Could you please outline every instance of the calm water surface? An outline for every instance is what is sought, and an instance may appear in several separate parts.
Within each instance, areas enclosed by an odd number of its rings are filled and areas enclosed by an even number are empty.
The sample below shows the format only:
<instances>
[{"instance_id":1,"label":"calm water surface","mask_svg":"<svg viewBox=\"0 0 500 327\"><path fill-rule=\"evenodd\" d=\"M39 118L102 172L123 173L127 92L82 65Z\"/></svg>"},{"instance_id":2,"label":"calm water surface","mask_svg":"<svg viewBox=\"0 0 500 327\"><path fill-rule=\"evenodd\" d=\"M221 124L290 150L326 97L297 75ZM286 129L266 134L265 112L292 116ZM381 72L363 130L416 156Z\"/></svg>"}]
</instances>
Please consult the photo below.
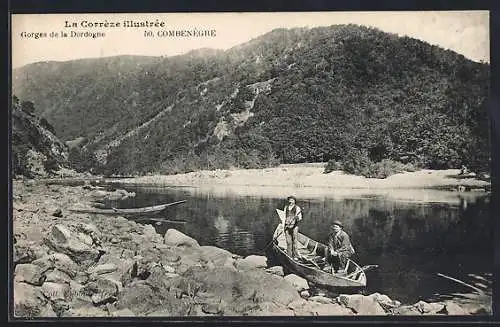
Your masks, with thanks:
<instances>
[{"instance_id":1,"label":"calm water surface","mask_svg":"<svg viewBox=\"0 0 500 327\"><path fill-rule=\"evenodd\" d=\"M435 275L441 273L472 283L471 273L491 279L493 268L493 227L489 210L489 196L479 197L458 203L418 203L390 200L380 196L336 199L324 197L298 198L298 204L303 208L304 218L299 231L319 241L326 242L328 235L328 228L334 219L339 219L344 222L346 231L350 234L357 253L354 259L361 265L376 264L380 267L367 273L368 281L367 291L386 294L405 303L414 303L419 300L430 300L455 292L466 292L471 290ZM186 203L170 208L155 217L181 221L186 223L149 221L162 235L170 228L175 228L197 239L200 245L214 245L244 256L251 254L265 254L264 249L271 240L273 232L279 222L275 209L282 209L285 203L283 197L262 196L220 195L191 188L173 187L126 187L127 190L136 192L136 197L118 202L108 202L106 205L125 208L146 206L187 199Z\"/></svg>"}]
</instances>

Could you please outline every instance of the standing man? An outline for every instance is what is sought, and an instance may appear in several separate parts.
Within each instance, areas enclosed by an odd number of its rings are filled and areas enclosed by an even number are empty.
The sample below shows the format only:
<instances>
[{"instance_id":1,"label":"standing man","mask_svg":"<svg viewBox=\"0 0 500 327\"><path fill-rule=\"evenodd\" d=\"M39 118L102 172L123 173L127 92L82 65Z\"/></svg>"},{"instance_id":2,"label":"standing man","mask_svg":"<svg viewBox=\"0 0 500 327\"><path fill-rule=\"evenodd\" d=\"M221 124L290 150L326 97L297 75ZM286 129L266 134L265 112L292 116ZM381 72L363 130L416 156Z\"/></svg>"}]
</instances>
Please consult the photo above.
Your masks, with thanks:
<instances>
[{"instance_id":1,"label":"standing man","mask_svg":"<svg viewBox=\"0 0 500 327\"><path fill-rule=\"evenodd\" d=\"M352 256L355 252L355 251L350 241L349 235L343 230L343 226L341 222L337 220L332 225L330 228L331 232L329 236L327 256L327 262L331 264L334 272L341 273L345 273L345 270L348 258Z\"/></svg>"},{"instance_id":2,"label":"standing man","mask_svg":"<svg viewBox=\"0 0 500 327\"><path fill-rule=\"evenodd\" d=\"M296 203L296 198L293 196L289 196L287 199L288 204L284 207L285 217L285 223L284 230L286 239L287 247L287 251L288 255L294 258L294 260L298 260L299 255L297 247L298 243L297 236L298 238L298 224L302 219L302 214L301 209Z\"/></svg>"}]
</instances>

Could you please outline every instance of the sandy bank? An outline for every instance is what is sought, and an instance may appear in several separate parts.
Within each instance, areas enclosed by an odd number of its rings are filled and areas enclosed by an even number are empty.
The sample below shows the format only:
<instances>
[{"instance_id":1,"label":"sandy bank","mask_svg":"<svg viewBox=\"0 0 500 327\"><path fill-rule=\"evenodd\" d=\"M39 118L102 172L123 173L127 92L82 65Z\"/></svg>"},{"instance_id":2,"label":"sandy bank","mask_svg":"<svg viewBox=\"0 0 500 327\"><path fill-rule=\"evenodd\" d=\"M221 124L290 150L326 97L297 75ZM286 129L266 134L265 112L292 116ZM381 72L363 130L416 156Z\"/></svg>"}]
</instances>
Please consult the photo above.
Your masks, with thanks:
<instances>
[{"instance_id":1,"label":"sandy bank","mask_svg":"<svg viewBox=\"0 0 500 327\"><path fill-rule=\"evenodd\" d=\"M446 170L422 170L414 172L407 172L393 175L385 179L366 178L361 176L350 175L340 171L335 171L327 174L323 174L324 164L313 164L307 165L299 164L297 165L281 165L275 168L220 170L210 171L206 170L176 175L160 175L148 176L126 179L122 179L121 182L134 184L179 185L192 185L217 184L247 186L272 186L295 187L318 187L338 189L390 189L413 188L432 188L460 186L480 188L488 187L491 183L472 178L458 178L459 170L454 169Z\"/></svg>"},{"instance_id":2,"label":"sandy bank","mask_svg":"<svg viewBox=\"0 0 500 327\"><path fill-rule=\"evenodd\" d=\"M13 192L14 268L14 306L17 317L98 317L141 316L169 317L176 316L242 316L387 315L445 315L483 313L491 312L491 295L481 298L485 303L446 301L435 303L420 302L410 305L404 305L381 294L362 295L341 294L333 299L314 294L305 280L293 275L284 276L281 267L267 267L267 258L257 256L240 257L217 247L200 245L196 240L171 228L164 235L158 234L152 226L139 224L121 217L72 213L67 209L92 199L92 191L81 187L46 185L35 181L26 184L15 182Z\"/></svg>"},{"instance_id":3,"label":"sandy bank","mask_svg":"<svg viewBox=\"0 0 500 327\"><path fill-rule=\"evenodd\" d=\"M246 169L203 171L174 175L156 175L116 180L120 185L134 187L184 187L194 194L210 194L222 196L249 196L282 197L286 194L293 194L302 198L333 198L380 197L389 199L416 202L441 202L458 204L489 194L490 183L472 177L464 178L458 176L460 170L423 170L392 175L386 179L373 179L352 175L339 171L323 174L324 164L298 164L296 165L282 165L276 168L258 169Z\"/></svg>"}]
</instances>

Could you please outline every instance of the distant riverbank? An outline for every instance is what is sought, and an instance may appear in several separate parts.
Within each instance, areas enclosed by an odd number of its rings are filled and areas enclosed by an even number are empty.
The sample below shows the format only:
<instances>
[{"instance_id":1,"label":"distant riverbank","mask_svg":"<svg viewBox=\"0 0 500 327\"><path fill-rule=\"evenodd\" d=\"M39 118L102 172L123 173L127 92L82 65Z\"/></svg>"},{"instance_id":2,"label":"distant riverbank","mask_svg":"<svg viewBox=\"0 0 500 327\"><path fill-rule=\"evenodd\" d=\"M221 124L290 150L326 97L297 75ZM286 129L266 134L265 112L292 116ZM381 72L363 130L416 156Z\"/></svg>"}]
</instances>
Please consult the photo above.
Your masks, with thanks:
<instances>
[{"instance_id":1,"label":"distant riverbank","mask_svg":"<svg viewBox=\"0 0 500 327\"><path fill-rule=\"evenodd\" d=\"M348 174L341 171L334 171L327 174L323 173L325 164L319 163L317 164L285 164L274 168L256 169L205 170L175 175L154 175L120 179L122 183L186 185L215 184L250 186L277 186L310 187L345 188L368 188L372 189L403 188L432 188L462 186L469 188L488 188L491 183L471 177L460 177L458 169L438 170L424 170L396 174L384 179L369 178Z\"/></svg>"},{"instance_id":2,"label":"distant riverbank","mask_svg":"<svg viewBox=\"0 0 500 327\"><path fill-rule=\"evenodd\" d=\"M253 169L205 170L182 174L172 175L154 175L131 178L119 179L118 183L124 187L141 186L157 187L174 186L178 187L182 186L226 194L231 193L239 196L256 194L273 196L286 193L291 193L303 197L331 196L342 197L377 195L407 200L420 201L454 202L462 198L467 198L485 195L490 189L490 183L473 177L462 177L458 169L440 170L422 170L414 172L407 172L393 175L385 179L378 179L352 175L339 171L334 171L327 174L323 174L325 163L313 163L311 164L295 164L281 165L275 168Z\"/></svg>"}]
</instances>

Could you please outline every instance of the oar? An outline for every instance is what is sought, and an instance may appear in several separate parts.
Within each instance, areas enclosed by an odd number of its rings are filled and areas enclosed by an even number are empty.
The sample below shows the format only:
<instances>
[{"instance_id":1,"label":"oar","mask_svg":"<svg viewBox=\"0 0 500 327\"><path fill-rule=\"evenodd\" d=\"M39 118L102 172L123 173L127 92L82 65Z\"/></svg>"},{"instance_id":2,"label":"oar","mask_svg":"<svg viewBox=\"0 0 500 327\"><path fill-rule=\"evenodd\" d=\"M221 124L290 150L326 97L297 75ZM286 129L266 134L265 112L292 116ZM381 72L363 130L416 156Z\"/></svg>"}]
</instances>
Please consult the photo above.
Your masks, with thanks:
<instances>
[{"instance_id":1,"label":"oar","mask_svg":"<svg viewBox=\"0 0 500 327\"><path fill-rule=\"evenodd\" d=\"M305 260L311 263L317 267L319 269L321 269L317 263L311 259L308 258L304 256L299 253L299 256L300 258Z\"/></svg>"},{"instance_id":2,"label":"oar","mask_svg":"<svg viewBox=\"0 0 500 327\"><path fill-rule=\"evenodd\" d=\"M484 294L484 291L478 288L466 283L462 281L446 275L439 273L437 273L438 276L451 280L463 285L472 289L480 293L480 294Z\"/></svg>"},{"instance_id":3,"label":"oar","mask_svg":"<svg viewBox=\"0 0 500 327\"><path fill-rule=\"evenodd\" d=\"M378 268L378 265L365 265L364 267L358 268L353 272L345 276L346 278L350 278L359 272L365 272L372 269L377 268Z\"/></svg>"},{"instance_id":4,"label":"oar","mask_svg":"<svg viewBox=\"0 0 500 327\"><path fill-rule=\"evenodd\" d=\"M279 236L282 236L280 235L284 232L284 228L280 233L278 233L276 237L272 238L274 239L272 240L268 243L264 249L264 251L268 249L267 248L277 240Z\"/></svg>"},{"instance_id":5,"label":"oar","mask_svg":"<svg viewBox=\"0 0 500 327\"><path fill-rule=\"evenodd\" d=\"M179 200L181 201L171 202L173 203L169 203L165 206L170 206L179 204L187 202L187 200Z\"/></svg>"},{"instance_id":6,"label":"oar","mask_svg":"<svg viewBox=\"0 0 500 327\"><path fill-rule=\"evenodd\" d=\"M177 220L170 220L158 218L138 218L140 219L135 219L139 221L148 220L158 222L175 223L187 223L187 221Z\"/></svg>"}]
</instances>

